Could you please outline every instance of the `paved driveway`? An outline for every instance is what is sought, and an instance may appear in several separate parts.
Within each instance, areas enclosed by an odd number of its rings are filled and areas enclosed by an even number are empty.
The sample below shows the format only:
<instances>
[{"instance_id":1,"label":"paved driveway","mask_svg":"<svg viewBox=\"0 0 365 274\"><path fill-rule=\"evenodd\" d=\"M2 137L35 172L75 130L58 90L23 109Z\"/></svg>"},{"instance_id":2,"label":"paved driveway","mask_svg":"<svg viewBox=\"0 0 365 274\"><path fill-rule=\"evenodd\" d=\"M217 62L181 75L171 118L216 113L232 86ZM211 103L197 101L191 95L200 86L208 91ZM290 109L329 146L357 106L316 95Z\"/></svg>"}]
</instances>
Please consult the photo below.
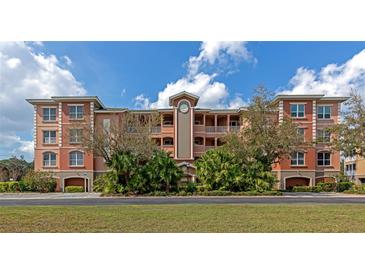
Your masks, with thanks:
<instances>
[{"instance_id":1,"label":"paved driveway","mask_svg":"<svg viewBox=\"0 0 365 274\"><path fill-rule=\"evenodd\" d=\"M294 204L299 203L332 204L343 204L347 203L356 204L365 204L365 196L325 193L327 194L307 193L287 193L283 196L259 197L200 197L131 197L102 197L97 193L70 193L66 194L60 193L52 193L48 194L0 194L0 206L33 205L121 205L130 205L167 204Z\"/></svg>"}]
</instances>

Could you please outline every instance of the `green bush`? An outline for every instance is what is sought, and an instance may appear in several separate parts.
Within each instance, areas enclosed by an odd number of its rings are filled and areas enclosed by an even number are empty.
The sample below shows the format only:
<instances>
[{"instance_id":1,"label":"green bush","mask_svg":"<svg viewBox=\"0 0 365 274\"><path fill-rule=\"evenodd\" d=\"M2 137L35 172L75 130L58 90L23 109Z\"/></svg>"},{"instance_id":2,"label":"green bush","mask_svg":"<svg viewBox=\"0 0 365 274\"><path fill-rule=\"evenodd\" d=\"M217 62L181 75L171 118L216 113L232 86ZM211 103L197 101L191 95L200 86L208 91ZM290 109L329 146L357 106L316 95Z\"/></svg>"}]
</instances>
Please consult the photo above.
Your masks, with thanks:
<instances>
[{"instance_id":1,"label":"green bush","mask_svg":"<svg viewBox=\"0 0 365 274\"><path fill-rule=\"evenodd\" d=\"M321 187L319 186L294 186L292 190L294 192L315 192L317 193L322 191Z\"/></svg>"},{"instance_id":2,"label":"green bush","mask_svg":"<svg viewBox=\"0 0 365 274\"><path fill-rule=\"evenodd\" d=\"M116 188L112 186L117 184L117 177L114 173L110 172L108 172L101 175L97 176L93 183L93 191L98 192L107 192L104 190L112 190L110 189L116 190ZM110 192L113 193L113 192L114 191Z\"/></svg>"},{"instance_id":3,"label":"green bush","mask_svg":"<svg viewBox=\"0 0 365 274\"><path fill-rule=\"evenodd\" d=\"M39 171L35 171L31 170L24 176L23 181L25 186L27 190L31 191L40 192L54 192L56 187L56 182L55 178L53 178L51 173L49 172Z\"/></svg>"},{"instance_id":4,"label":"green bush","mask_svg":"<svg viewBox=\"0 0 365 274\"><path fill-rule=\"evenodd\" d=\"M354 184L355 183L349 182L341 182L337 183L337 191L339 192L343 192L347 190L350 190Z\"/></svg>"},{"instance_id":5,"label":"green bush","mask_svg":"<svg viewBox=\"0 0 365 274\"><path fill-rule=\"evenodd\" d=\"M197 191L197 186L196 182L188 181L185 186L185 189L183 189L187 192L193 193Z\"/></svg>"},{"instance_id":6,"label":"green bush","mask_svg":"<svg viewBox=\"0 0 365 274\"><path fill-rule=\"evenodd\" d=\"M66 186L65 188L65 192L70 193L84 192L84 187L82 186Z\"/></svg>"},{"instance_id":7,"label":"green bush","mask_svg":"<svg viewBox=\"0 0 365 274\"><path fill-rule=\"evenodd\" d=\"M11 181L7 182L0 182L0 192L13 192L20 191L20 189L19 182L15 181Z\"/></svg>"},{"instance_id":8,"label":"green bush","mask_svg":"<svg viewBox=\"0 0 365 274\"><path fill-rule=\"evenodd\" d=\"M312 187L310 186L294 186L292 189L293 192L312 192Z\"/></svg>"},{"instance_id":9,"label":"green bush","mask_svg":"<svg viewBox=\"0 0 365 274\"><path fill-rule=\"evenodd\" d=\"M316 185L320 187L322 191L327 192L335 192L337 189L337 184L333 182L321 182L323 183L319 183Z\"/></svg>"},{"instance_id":10,"label":"green bush","mask_svg":"<svg viewBox=\"0 0 365 274\"><path fill-rule=\"evenodd\" d=\"M365 186L363 185L352 185L351 189L343 191L344 193L353 194L365 194Z\"/></svg>"}]
</instances>

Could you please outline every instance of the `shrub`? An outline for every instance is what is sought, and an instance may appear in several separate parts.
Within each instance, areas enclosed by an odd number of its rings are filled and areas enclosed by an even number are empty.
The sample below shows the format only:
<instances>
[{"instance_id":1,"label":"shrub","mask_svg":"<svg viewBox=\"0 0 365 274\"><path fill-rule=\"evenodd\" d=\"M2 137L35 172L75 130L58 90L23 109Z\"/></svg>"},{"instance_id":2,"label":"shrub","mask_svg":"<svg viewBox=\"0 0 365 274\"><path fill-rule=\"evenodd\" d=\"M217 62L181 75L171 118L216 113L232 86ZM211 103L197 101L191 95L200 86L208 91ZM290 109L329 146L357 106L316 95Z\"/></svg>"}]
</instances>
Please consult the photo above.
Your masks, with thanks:
<instances>
[{"instance_id":1,"label":"shrub","mask_svg":"<svg viewBox=\"0 0 365 274\"><path fill-rule=\"evenodd\" d=\"M84 187L82 186L66 186L65 188L65 192L69 193L84 192Z\"/></svg>"},{"instance_id":2,"label":"shrub","mask_svg":"<svg viewBox=\"0 0 365 274\"><path fill-rule=\"evenodd\" d=\"M317 193L322 191L321 187L319 186L294 186L292 190L294 192L315 192Z\"/></svg>"},{"instance_id":3,"label":"shrub","mask_svg":"<svg viewBox=\"0 0 365 274\"><path fill-rule=\"evenodd\" d=\"M196 182L195 182L190 181L186 183L185 187L185 191L188 192L193 193L197 191L197 186Z\"/></svg>"},{"instance_id":4,"label":"shrub","mask_svg":"<svg viewBox=\"0 0 365 274\"><path fill-rule=\"evenodd\" d=\"M312 192L312 187L310 186L294 186L292 189L293 192Z\"/></svg>"},{"instance_id":5,"label":"shrub","mask_svg":"<svg viewBox=\"0 0 365 274\"><path fill-rule=\"evenodd\" d=\"M337 190L337 184L333 182L321 182L323 183L319 183L316 185L320 187L322 191L327 192L333 192Z\"/></svg>"},{"instance_id":6,"label":"shrub","mask_svg":"<svg viewBox=\"0 0 365 274\"><path fill-rule=\"evenodd\" d=\"M98 192L112 193L116 193L117 191L117 186L116 188L117 181L117 177L115 173L111 172L107 172L107 173L97 176L93 183L93 191Z\"/></svg>"},{"instance_id":7,"label":"shrub","mask_svg":"<svg viewBox=\"0 0 365 274\"><path fill-rule=\"evenodd\" d=\"M0 182L0 192L13 192L20 191L19 182L15 181L10 181L8 182Z\"/></svg>"},{"instance_id":8,"label":"shrub","mask_svg":"<svg viewBox=\"0 0 365 274\"><path fill-rule=\"evenodd\" d=\"M349 182L341 182L337 183L337 190L338 192L342 192L348 190L350 190L354 184L355 183Z\"/></svg>"},{"instance_id":9,"label":"shrub","mask_svg":"<svg viewBox=\"0 0 365 274\"><path fill-rule=\"evenodd\" d=\"M25 175L23 179L25 186L29 191L42 192L54 192L56 187L56 182L55 178L53 178L51 173L42 171L35 171L31 170Z\"/></svg>"}]
</instances>

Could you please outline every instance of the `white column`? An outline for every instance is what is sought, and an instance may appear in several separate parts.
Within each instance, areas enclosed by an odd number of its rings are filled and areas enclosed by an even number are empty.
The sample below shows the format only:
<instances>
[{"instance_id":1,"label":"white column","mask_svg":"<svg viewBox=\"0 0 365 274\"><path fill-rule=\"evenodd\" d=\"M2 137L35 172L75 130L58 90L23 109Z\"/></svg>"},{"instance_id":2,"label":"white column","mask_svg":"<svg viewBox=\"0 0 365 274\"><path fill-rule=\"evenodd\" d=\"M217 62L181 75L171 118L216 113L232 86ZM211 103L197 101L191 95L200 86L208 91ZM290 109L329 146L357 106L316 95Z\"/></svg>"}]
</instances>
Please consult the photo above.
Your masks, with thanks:
<instances>
[{"instance_id":1,"label":"white column","mask_svg":"<svg viewBox=\"0 0 365 274\"><path fill-rule=\"evenodd\" d=\"M63 103L59 102L58 107L58 127L59 143L59 147L62 147L62 104Z\"/></svg>"},{"instance_id":2,"label":"white column","mask_svg":"<svg viewBox=\"0 0 365 274\"><path fill-rule=\"evenodd\" d=\"M279 101L279 123L281 124L283 121L284 110L283 105L283 101L281 101L283 100Z\"/></svg>"},{"instance_id":3,"label":"white column","mask_svg":"<svg viewBox=\"0 0 365 274\"><path fill-rule=\"evenodd\" d=\"M316 141L316 127L317 115L316 111L317 111L316 101L314 99L312 102L313 107L312 116L312 141Z\"/></svg>"},{"instance_id":4,"label":"white column","mask_svg":"<svg viewBox=\"0 0 365 274\"><path fill-rule=\"evenodd\" d=\"M33 134L34 148L36 148L37 140L37 107L38 106L34 105L34 115L33 119L34 121Z\"/></svg>"},{"instance_id":5,"label":"white column","mask_svg":"<svg viewBox=\"0 0 365 274\"><path fill-rule=\"evenodd\" d=\"M338 106L338 112L337 123L339 124L341 121L341 104L339 101Z\"/></svg>"}]
</instances>

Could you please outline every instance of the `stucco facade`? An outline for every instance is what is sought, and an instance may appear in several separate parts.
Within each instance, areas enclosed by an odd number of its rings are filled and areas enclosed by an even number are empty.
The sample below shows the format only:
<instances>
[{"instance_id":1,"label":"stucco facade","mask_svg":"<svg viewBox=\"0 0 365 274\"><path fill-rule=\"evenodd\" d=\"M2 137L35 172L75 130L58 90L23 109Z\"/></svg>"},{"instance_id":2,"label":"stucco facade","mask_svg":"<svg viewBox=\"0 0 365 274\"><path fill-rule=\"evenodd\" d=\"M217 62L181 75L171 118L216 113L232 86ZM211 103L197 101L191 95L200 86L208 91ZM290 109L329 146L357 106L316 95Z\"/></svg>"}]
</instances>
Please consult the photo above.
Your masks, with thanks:
<instances>
[{"instance_id":1,"label":"stucco facade","mask_svg":"<svg viewBox=\"0 0 365 274\"><path fill-rule=\"evenodd\" d=\"M66 185L83 185L86 191L91 191L94 178L107 170L103 158L94 155L87 150L78 139L78 133L74 126L87 126L94 130L121 119L125 113L137 111L120 108L106 108L98 97L85 96L83 97L53 97L49 99L27 99L34 107L34 118L35 170L47 170L53 172L58 181L57 186L57 191L63 191ZM305 142L311 146L298 147L298 153L294 156L283 159L273 165L273 171L276 175L278 180L277 187L283 189L297 185L314 185L320 181L333 179L340 171L340 153L329 150L328 143L318 141L318 135L324 136L324 131L329 127L339 122L341 103L347 99L343 97L326 97L322 95L279 95L271 102L278 108L274 118L279 124L286 117L290 117L300 128ZM172 157L185 169L188 178L195 180L194 163L205 151L220 146L223 138L227 132L238 131L244 126L241 118L245 108L233 109L206 109L197 107L199 97L187 92L182 92L169 98L170 108L154 110L145 110L145 112L157 111L161 116L161 121L159 125L151 129L151 137L158 145L162 149L170 152Z\"/></svg>"}]
</instances>

